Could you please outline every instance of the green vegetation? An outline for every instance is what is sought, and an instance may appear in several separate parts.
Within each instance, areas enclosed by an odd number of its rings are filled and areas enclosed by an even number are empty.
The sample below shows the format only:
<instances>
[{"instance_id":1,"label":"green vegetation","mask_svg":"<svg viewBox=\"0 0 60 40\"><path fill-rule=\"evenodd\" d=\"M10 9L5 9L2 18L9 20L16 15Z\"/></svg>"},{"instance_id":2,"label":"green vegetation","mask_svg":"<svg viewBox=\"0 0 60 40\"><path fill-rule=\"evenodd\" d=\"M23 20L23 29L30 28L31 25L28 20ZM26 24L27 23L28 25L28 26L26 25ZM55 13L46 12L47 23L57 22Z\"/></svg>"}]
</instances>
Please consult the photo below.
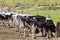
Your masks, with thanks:
<instances>
[{"instance_id":1,"label":"green vegetation","mask_svg":"<svg viewBox=\"0 0 60 40\"><path fill-rule=\"evenodd\" d=\"M54 8L53 6L56 5L60 5L60 0L0 0L0 5L3 6L16 6L14 7L18 6L22 6L20 7L24 6L25 8L25 6L28 7L41 6L50 6ZM29 13L27 14L38 15L36 14L42 15L46 17L47 17L47 16L49 13L51 17L54 22L60 21L60 10L34 10L28 11L29 10L23 12L24 13ZM16 12L21 13L22 13L22 11L18 10L16 10Z\"/></svg>"},{"instance_id":2,"label":"green vegetation","mask_svg":"<svg viewBox=\"0 0 60 40\"><path fill-rule=\"evenodd\" d=\"M13 6L22 6L20 5L29 6L35 6L38 5L36 6L45 5L49 5L47 6L56 5L60 5L60 0L0 0L0 5Z\"/></svg>"},{"instance_id":3,"label":"green vegetation","mask_svg":"<svg viewBox=\"0 0 60 40\"><path fill-rule=\"evenodd\" d=\"M60 21L60 10L45 10L47 11L43 10L45 11L41 10L43 11L39 10L34 10L28 11L29 10L23 12L24 13L35 15L38 15L36 14L42 15L46 17L49 15L50 15L52 20L56 23L58 21ZM22 11L18 10L15 12L20 13L22 13Z\"/></svg>"}]
</instances>

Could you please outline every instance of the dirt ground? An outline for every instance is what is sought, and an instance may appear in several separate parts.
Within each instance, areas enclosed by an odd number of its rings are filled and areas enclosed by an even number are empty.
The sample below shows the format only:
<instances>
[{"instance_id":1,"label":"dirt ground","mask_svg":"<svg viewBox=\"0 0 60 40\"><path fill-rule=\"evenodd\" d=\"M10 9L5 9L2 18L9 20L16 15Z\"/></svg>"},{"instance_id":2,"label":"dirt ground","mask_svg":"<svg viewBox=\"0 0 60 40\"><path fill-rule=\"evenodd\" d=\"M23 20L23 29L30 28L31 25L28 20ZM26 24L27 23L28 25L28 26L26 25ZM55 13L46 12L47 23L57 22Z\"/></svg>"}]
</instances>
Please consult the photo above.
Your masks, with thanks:
<instances>
[{"instance_id":1,"label":"dirt ground","mask_svg":"<svg viewBox=\"0 0 60 40\"><path fill-rule=\"evenodd\" d=\"M27 37L23 37L23 34L19 33L21 32L16 32L14 28L10 28L0 27L0 40L56 40L60 40L60 38L57 38L47 39L47 37L39 37L39 36L35 39L32 38L31 36Z\"/></svg>"}]
</instances>

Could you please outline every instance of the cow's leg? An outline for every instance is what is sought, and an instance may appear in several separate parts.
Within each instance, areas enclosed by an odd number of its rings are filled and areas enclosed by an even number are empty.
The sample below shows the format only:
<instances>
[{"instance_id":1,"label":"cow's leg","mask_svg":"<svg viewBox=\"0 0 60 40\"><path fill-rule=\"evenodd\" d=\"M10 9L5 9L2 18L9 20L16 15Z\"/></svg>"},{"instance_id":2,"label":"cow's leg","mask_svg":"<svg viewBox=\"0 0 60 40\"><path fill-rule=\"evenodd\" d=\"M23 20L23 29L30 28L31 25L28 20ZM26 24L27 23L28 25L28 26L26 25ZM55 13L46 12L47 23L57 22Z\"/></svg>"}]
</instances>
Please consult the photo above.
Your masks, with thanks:
<instances>
[{"instance_id":1,"label":"cow's leg","mask_svg":"<svg viewBox=\"0 0 60 40\"><path fill-rule=\"evenodd\" d=\"M14 27L15 26L14 19L12 22L12 26Z\"/></svg>"},{"instance_id":2,"label":"cow's leg","mask_svg":"<svg viewBox=\"0 0 60 40\"><path fill-rule=\"evenodd\" d=\"M16 27L16 22L15 24L16 20L14 20L13 23L13 27Z\"/></svg>"},{"instance_id":3,"label":"cow's leg","mask_svg":"<svg viewBox=\"0 0 60 40\"><path fill-rule=\"evenodd\" d=\"M24 22L20 20L19 27L19 32L22 33L24 32L24 28L25 26Z\"/></svg>"},{"instance_id":4,"label":"cow's leg","mask_svg":"<svg viewBox=\"0 0 60 40\"><path fill-rule=\"evenodd\" d=\"M47 33L46 29L44 27L43 29L43 37L46 37Z\"/></svg>"},{"instance_id":5,"label":"cow's leg","mask_svg":"<svg viewBox=\"0 0 60 40\"><path fill-rule=\"evenodd\" d=\"M20 21L17 19L15 19L14 24L15 22L15 27L17 33L19 30Z\"/></svg>"},{"instance_id":6,"label":"cow's leg","mask_svg":"<svg viewBox=\"0 0 60 40\"><path fill-rule=\"evenodd\" d=\"M53 33L51 31L51 37L53 37Z\"/></svg>"},{"instance_id":7,"label":"cow's leg","mask_svg":"<svg viewBox=\"0 0 60 40\"><path fill-rule=\"evenodd\" d=\"M12 26L10 24L10 19L7 20L8 26L8 27Z\"/></svg>"},{"instance_id":8,"label":"cow's leg","mask_svg":"<svg viewBox=\"0 0 60 40\"><path fill-rule=\"evenodd\" d=\"M45 38L48 34L49 29L47 28L43 29L45 30L45 34L44 36Z\"/></svg>"},{"instance_id":9,"label":"cow's leg","mask_svg":"<svg viewBox=\"0 0 60 40\"><path fill-rule=\"evenodd\" d=\"M35 31L34 24L32 26L32 38L36 39Z\"/></svg>"},{"instance_id":10,"label":"cow's leg","mask_svg":"<svg viewBox=\"0 0 60 40\"><path fill-rule=\"evenodd\" d=\"M18 25L15 27L17 33L18 31L19 33L19 26Z\"/></svg>"},{"instance_id":11,"label":"cow's leg","mask_svg":"<svg viewBox=\"0 0 60 40\"><path fill-rule=\"evenodd\" d=\"M27 37L28 35L28 30L25 26L24 31L24 37Z\"/></svg>"},{"instance_id":12,"label":"cow's leg","mask_svg":"<svg viewBox=\"0 0 60 40\"><path fill-rule=\"evenodd\" d=\"M44 35L43 28L41 28L42 37L44 37Z\"/></svg>"},{"instance_id":13,"label":"cow's leg","mask_svg":"<svg viewBox=\"0 0 60 40\"><path fill-rule=\"evenodd\" d=\"M49 30L48 33L48 39L52 38L53 36L52 32Z\"/></svg>"},{"instance_id":14,"label":"cow's leg","mask_svg":"<svg viewBox=\"0 0 60 40\"><path fill-rule=\"evenodd\" d=\"M3 27L6 27L5 23L7 22L3 19Z\"/></svg>"},{"instance_id":15,"label":"cow's leg","mask_svg":"<svg viewBox=\"0 0 60 40\"><path fill-rule=\"evenodd\" d=\"M12 18L12 25L14 29L16 25L15 22L16 24L16 19Z\"/></svg>"},{"instance_id":16,"label":"cow's leg","mask_svg":"<svg viewBox=\"0 0 60 40\"><path fill-rule=\"evenodd\" d=\"M9 24L11 25L8 25L12 28L13 28L12 24L13 26L13 22L10 18L9 20Z\"/></svg>"},{"instance_id":17,"label":"cow's leg","mask_svg":"<svg viewBox=\"0 0 60 40\"><path fill-rule=\"evenodd\" d=\"M15 27L17 33L19 30L19 26L17 21L15 24Z\"/></svg>"},{"instance_id":18,"label":"cow's leg","mask_svg":"<svg viewBox=\"0 0 60 40\"><path fill-rule=\"evenodd\" d=\"M11 25L14 29L13 23L14 25L13 21L14 22L12 18L10 19L11 21Z\"/></svg>"},{"instance_id":19,"label":"cow's leg","mask_svg":"<svg viewBox=\"0 0 60 40\"><path fill-rule=\"evenodd\" d=\"M42 37L43 35L43 30L41 29Z\"/></svg>"},{"instance_id":20,"label":"cow's leg","mask_svg":"<svg viewBox=\"0 0 60 40\"><path fill-rule=\"evenodd\" d=\"M48 39L52 38L51 37L51 30L48 30L47 34L48 32Z\"/></svg>"},{"instance_id":21,"label":"cow's leg","mask_svg":"<svg viewBox=\"0 0 60 40\"><path fill-rule=\"evenodd\" d=\"M24 37L27 37L28 35L28 28L26 22L24 22Z\"/></svg>"},{"instance_id":22,"label":"cow's leg","mask_svg":"<svg viewBox=\"0 0 60 40\"><path fill-rule=\"evenodd\" d=\"M24 37L26 37L26 28L24 28Z\"/></svg>"},{"instance_id":23,"label":"cow's leg","mask_svg":"<svg viewBox=\"0 0 60 40\"><path fill-rule=\"evenodd\" d=\"M50 30L47 28L45 28L45 33L44 37L45 37L50 33L48 31Z\"/></svg>"}]
</instances>

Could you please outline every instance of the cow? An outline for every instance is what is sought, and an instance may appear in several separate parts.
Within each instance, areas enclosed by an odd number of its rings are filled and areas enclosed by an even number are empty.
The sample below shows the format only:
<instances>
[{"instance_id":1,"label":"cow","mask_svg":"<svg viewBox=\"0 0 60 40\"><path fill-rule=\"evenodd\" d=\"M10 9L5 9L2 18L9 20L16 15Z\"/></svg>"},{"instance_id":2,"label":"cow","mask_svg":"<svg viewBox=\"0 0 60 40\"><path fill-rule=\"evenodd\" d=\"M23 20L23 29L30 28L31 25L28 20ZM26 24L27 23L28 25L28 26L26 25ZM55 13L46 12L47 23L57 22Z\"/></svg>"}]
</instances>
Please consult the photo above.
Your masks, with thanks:
<instances>
[{"instance_id":1,"label":"cow","mask_svg":"<svg viewBox=\"0 0 60 40\"><path fill-rule=\"evenodd\" d=\"M6 13L2 12L4 13L0 13L0 19L3 20L7 20L12 18L13 13Z\"/></svg>"},{"instance_id":2,"label":"cow","mask_svg":"<svg viewBox=\"0 0 60 40\"><path fill-rule=\"evenodd\" d=\"M7 22L10 27L10 23L9 23L11 19L12 21L12 16L14 13L7 12L5 13L6 12L1 12L0 15L0 19L2 22L4 26Z\"/></svg>"},{"instance_id":3,"label":"cow","mask_svg":"<svg viewBox=\"0 0 60 40\"><path fill-rule=\"evenodd\" d=\"M26 23L30 25L30 27L29 27L25 25L23 26L25 27L32 28L32 31L31 29L33 36L34 34L34 29L36 34L37 33L39 32L38 28L42 28L40 29L43 30L44 25L43 24L46 18L43 16L39 16L41 15L37 16L27 16L21 17L21 18L23 22L24 25ZM33 27L33 23L35 27L36 25L37 27L37 28ZM41 32L42 32L43 31L41 31Z\"/></svg>"},{"instance_id":4,"label":"cow","mask_svg":"<svg viewBox=\"0 0 60 40\"><path fill-rule=\"evenodd\" d=\"M20 28L23 29L24 26L24 22L26 18L24 17L29 16L31 15L25 14L16 14L12 16L13 20L13 27L15 24L16 31L19 31ZM21 28L21 27L22 27L23 28Z\"/></svg>"},{"instance_id":5,"label":"cow","mask_svg":"<svg viewBox=\"0 0 60 40\"><path fill-rule=\"evenodd\" d=\"M56 28L54 24L52 19L44 17L45 16L38 15L36 16L30 16L29 15L30 19L28 19L27 23L33 24L37 26L36 31L35 29L35 33L38 33L39 32L38 28L40 28L42 33L42 37L43 35L45 38L46 34L47 34L48 34L48 38L51 38L49 36L49 32L51 32L51 37L53 37L53 33L57 32L56 31ZM43 30L45 30L45 34L44 35ZM46 32L47 32L48 33L46 33Z\"/></svg>"},{"instance_id":6,"label":"cow","mask_svg":"<svg viewBox=\"0 0 60 40\"><path fill-rule=\"evenodd\" d=\"M18 31L19 30L19 25L21 25L20 23L24 24L22 26L23 26L23 28L32 28L33 29L34 27L33 26L37 26L37 28L33 30L35 30L35 33L39 33L39 31L38 28L40 28L42 33L42 36L46 36L46 32L48 33L49 32L49 29L51 31L51 35L53 35L52 32L55 32L55 26L53 22L51 19L46 19L46 17L40 15L35 15L36 16L26 15L26 14L17 14L17 15L15 15L15 19L14 20L16 21L16 25L18 25L18 27L16 26ZM45 30L45 35L43 35L43 29ZM48 21L50 24L47 23ZM31 25L28 27L28 25ZM28 24L28 25L25 24ZM24 30L22 29L22 30ZM51 22L51 23L50 22ZM33 25L34 24L34 25ZM52 24L52 25L51 24ZM48 30L47 29L48 29ZM33 31L32 31L33 32ZM33 34L34 34L34 33Z\"/></svg>"},{"instance_id":7,"label":"cow","mask_svg":"<svg viewBox=\"0 0 60 40\"><path fill-rule=\"evenodd\" d=\"M45 31L45 35L43 36L47 36L48 33L48 38L50 38L54 36L53 32L54 34L56 32L56 28L54 24L52 18L51 20L49 16L47 19L46 17L46 20L44 22Z\"/></svg>"}]
</instances>

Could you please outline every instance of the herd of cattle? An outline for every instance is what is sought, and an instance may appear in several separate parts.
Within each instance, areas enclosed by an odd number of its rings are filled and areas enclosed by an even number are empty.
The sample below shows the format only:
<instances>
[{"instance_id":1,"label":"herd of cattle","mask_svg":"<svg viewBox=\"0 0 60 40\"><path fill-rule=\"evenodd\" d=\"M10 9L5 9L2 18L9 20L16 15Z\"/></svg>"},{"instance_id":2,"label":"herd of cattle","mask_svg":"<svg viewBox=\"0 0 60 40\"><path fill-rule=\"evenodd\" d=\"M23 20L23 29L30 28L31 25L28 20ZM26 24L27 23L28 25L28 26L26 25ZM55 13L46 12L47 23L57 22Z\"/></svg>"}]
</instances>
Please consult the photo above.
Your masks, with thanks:
<instances>
[{"instance_id":1,"label":"herd of cattle","mask_svg":"<svg viewBox=\"0 0 60 40\"><path fill-rule=\"evenodd\" d=\"M4 13L4 12L1 13L0 11L0 20L9 20L10 19L12 22L13 23L13 26L16 29L16 31L19 31L21 32L25 30L26 31L26 29L29 30L29 32L32 31L32 35L34 38L35 34L38 34L40 32L41 32L43 37L46 37L48 35L48 38L50 38L54 36L54 34L52 34L56 32L56 27L55 27L55 24L54 24L52 19L50 19L50 17L46 18L47 17L41 16L41 15L35 15L33 16L33 15L29 15L29 14L16 14L16 13L9 12L9 13ZM28 34L26 32L23 33ZM40 30L39 30L40 29ZM27 31L28 32L28 31Z\"/></svg>"}]
</instances>

